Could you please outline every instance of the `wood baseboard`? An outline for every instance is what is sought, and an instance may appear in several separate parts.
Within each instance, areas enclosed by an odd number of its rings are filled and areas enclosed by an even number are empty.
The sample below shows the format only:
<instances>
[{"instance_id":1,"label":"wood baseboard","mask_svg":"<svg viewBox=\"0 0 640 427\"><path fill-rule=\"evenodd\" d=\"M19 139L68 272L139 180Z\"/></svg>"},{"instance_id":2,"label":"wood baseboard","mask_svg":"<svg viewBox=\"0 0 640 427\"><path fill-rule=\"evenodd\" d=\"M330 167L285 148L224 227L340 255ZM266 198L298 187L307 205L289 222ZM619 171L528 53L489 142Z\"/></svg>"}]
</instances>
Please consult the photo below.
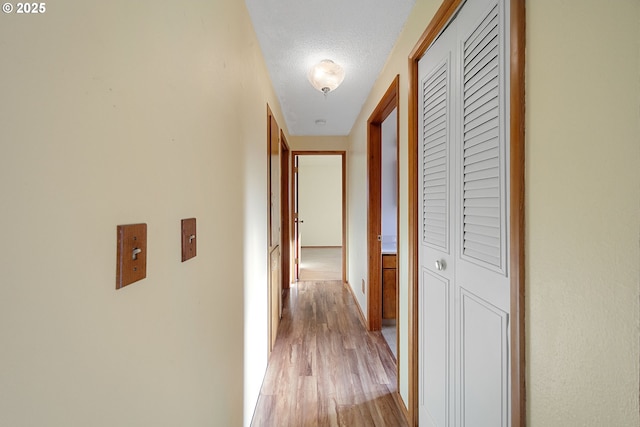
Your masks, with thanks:
<instances>
[{"instance_id":1,"label":"wood baseboard","mask_svg":"<svg viewBox=\"0 0 640 427\"><path fill-rule=\"evenodd\" d=\"M332 248L336 249L338 248L342 248L342 246L301 246L301 248L328 248L328 249Z\"/></svg>"},{"instance_id":2,"label":"wood baseboard","mask_svg":"<svg viewBox=\"0 0 640 427\"><path fill-rule=\"evenodd\" d=\"M344 282L345 287L346 286L350 293L354 301L356 307L358 311L360 320L365 329L368 330L368 328L367 323L362 310L358 301L358 300L355 295L353 289L350 285L348 281Z\"/></svg>"}]
</instances>

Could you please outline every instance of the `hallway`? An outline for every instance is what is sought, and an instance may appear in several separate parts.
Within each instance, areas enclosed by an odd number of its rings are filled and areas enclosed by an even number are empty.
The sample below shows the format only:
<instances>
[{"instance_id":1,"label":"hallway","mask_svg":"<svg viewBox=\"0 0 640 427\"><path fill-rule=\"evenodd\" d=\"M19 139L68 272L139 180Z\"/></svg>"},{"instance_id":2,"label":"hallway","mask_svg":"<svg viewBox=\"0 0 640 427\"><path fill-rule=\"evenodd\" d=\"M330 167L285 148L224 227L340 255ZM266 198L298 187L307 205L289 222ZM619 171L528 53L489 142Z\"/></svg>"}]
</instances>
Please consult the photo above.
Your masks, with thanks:
<instances>
[{"instance_id":1,"label":"hallway","mask_svg":"<svg viewBox=\"0 0 640 427\"><path fill-rule=\"evenodd\" d=\"M366 331L360 320L355 303L348 289L339 281L305 281L293 284L284 303L283 316L253 419L252 427L289 426L293 427L330 426L356 427L360 426L397 427L407 426L402 413L392 394L396 391L397 382L393 357L380 333Z\"/></svg>"}]
</instances>

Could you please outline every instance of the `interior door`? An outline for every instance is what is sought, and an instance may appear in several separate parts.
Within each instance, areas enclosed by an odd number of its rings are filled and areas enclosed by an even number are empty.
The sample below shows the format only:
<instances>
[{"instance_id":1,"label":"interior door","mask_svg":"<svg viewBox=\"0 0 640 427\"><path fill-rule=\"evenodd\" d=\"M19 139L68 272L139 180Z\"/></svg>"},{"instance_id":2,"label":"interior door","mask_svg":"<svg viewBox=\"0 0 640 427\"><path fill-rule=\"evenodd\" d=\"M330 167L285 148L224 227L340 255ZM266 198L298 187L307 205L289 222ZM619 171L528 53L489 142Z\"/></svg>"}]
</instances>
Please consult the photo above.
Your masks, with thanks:
<instances>
[{"instance_id":1,"label":"interior door","mask_svg":"<svg viewBox=\"0 0 640 427\"><path fill-rule=\"evenodd\" d=\"M294 235L295 257L294 261L295 265L295 280L299 280L301 260L301 243L300 228L299 226L302 221L299 217L299 175L298 171L299 163L299 156L295 155L293 160L294 164L293 171L293 183L294 189L293 193L294 219Z\"/></svg>"},{"instance_id":2,"label":"interior door","mask_svg":"<svg viewBox=\"0 0 640 427\"><path fill-rule=\"evenodd\" d=\"M508 133L506 129L508 105L507 64L504 59L508 36L505 18L509 16L507 2L492 0L468 0L445 30L431 46L419 63L420 98L419 195L421 210L419 255L420 263L419 288L419 402L421 426L510 426L509 330L510 286L507 268L508 216Z\"/></svg>"},{"instance_id":3,"label":"interior door","mask_svg":"<svg viewBox=\"0 0 640 427\"><path fill-rule=\"evenodd\" d=\"M421 426L452 426L455 396L453 387L454 351L453 328L455 265L452 252L454 240L452 189L455 181L451 161L454 157L455 143L453 136L455 103L453 80L455 76L455 58L450 49L455 43L455 32L445 31L431 47L419 63L419 72L422 92L419 113L422 123L419 163L419 199L423 208L419 229L420 243L419 252L420 266L419 289L419 368L420 378L418 391L420 396L419 417Z\"/></svg>"},{"instance_id":4,"label":"interior door","mask_svg":"<svg viewBox=\"0 0 640 427\"><path fill-rule=\"evenodd\" d=\"M268 125L267 136L268 169L268 206L269 231L268 236L269 252L268 299L269 351L273 351L282 310L282 273L280 253L281 235L281 188L279 127L269 107L267 111Z\"/></svg>"},{"instance_id":5,"label":"interior door","mask_svg":"<svg viewBox=\"0 0 640 427\"><path fill-rule=\"evenodd\" d=\"M291 230L291 212L290 181L290 150L285 136L282 130L280 130L280 156L281 160L280 169L281 180L280 178L281 208L281 259L282 283L281 285L282 295L280 307L280 315L282 315L283 303L286 290L290 289L291 277L291 247L292 243Z\"/></svg>"}]
</instances>

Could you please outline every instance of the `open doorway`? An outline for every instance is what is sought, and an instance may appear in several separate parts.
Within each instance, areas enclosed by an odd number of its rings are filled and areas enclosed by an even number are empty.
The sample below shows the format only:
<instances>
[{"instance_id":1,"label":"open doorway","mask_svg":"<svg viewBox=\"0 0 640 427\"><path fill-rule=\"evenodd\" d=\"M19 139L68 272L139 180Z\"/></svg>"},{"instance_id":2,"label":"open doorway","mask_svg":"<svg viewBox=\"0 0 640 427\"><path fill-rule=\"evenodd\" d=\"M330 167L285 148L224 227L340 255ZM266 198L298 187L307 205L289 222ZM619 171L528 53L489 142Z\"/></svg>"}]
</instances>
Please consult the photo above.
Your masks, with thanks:
<instances>
[{"instance_id":1,"label":"open doorway","mask_svg":"<svg viewBox=\"0 0 640 427\"><path fill-rule=\"evenodd\" d=\"M369 285L367 294L368 310L368 330L381 332L396 360L396 375L399 371L400 349L398 343L398 331L400 326L399 307L398 265L397 260L398 234L398 149L399 129L398 122L399 100L399 76L396 76L369 118L367 125L367 181L368 187L367 224L367 244Z\"/></svg>"},{"instance_id":2,"label":"open doorway","mask_svg":"<svg viewBox=\"0 0 640 427\"><path fill-rule=\"evenodd\" d=\"M396 108L383 121L381 127L382 136L381 142L381 236L382 272L382 334L397 360L397 315L398 311L397 248L398 224L398 145L397 130L398 116Z\"/></svg>"},{"instance_id":3,"label":"open doorway","mask_svg":"<svg viewBox=\"0 0 640 427\"><path fill-rule=\"evenodd\" d=\"M344 152L293 152L293 237L295 244L295 280L345 280L345 234L344 230L345 212L345 180L344 173L345 159Z\"/></svg>"},{"instance_id":4,"label":"open doorway","mask_svg":"<svg viewBox=\"0 0 640 427\"><path fill-rule=\"evenodd\" d=\"M368 299L368 328L372 331L378 331L382 329L384 304L384 291L387 291L386 309L393 309L396 320L396 338L397 336L398 293L397 280L397 227L398 193L397 144L399 129L397 120L399 100L399 75L393 81L368 120L367 153L368 158L367 173L368 187L367 228L368 275L369 286L367 295ZM385 226L387 235L383 235L383 148L383 125L390 116L395 116L395 123L393 117L386 125L388 139L395 138L395 170L388 169L385 175L385 186L395 186L395 193L393 187L387 193L389 207L385 209L388 218L393 218L389 212L395 209L395 233L388 230L394 226ZM388 282L393 281L393 286L383 286L383 281ZM388 176L395 174L395 182ZM383 258L383 245L386 253ZM394 159L391 155L387 160ZM397 345L395 346L397 358Z\"/></svg>"}]
</instances>

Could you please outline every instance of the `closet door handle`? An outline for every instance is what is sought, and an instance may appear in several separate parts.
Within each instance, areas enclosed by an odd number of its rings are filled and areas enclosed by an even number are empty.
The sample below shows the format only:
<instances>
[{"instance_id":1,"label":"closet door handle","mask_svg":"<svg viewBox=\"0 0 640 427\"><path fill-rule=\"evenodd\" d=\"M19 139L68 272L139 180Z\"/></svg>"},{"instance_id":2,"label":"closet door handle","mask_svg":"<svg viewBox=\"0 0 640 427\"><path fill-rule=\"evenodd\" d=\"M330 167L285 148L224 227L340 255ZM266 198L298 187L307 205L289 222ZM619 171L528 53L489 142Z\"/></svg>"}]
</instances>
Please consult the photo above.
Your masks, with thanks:
<instances>
[{"instance_id":1,"label":"closet door handle","mask_svg":"<svg viewBox=\"0 0 640 427\"><path fill-rule=\"evenodd\" d=\"M436 260L435 262L435 266L438 271L442 271L446 269L446 264L444 260Z\"/></svg>"}]
</instances>

